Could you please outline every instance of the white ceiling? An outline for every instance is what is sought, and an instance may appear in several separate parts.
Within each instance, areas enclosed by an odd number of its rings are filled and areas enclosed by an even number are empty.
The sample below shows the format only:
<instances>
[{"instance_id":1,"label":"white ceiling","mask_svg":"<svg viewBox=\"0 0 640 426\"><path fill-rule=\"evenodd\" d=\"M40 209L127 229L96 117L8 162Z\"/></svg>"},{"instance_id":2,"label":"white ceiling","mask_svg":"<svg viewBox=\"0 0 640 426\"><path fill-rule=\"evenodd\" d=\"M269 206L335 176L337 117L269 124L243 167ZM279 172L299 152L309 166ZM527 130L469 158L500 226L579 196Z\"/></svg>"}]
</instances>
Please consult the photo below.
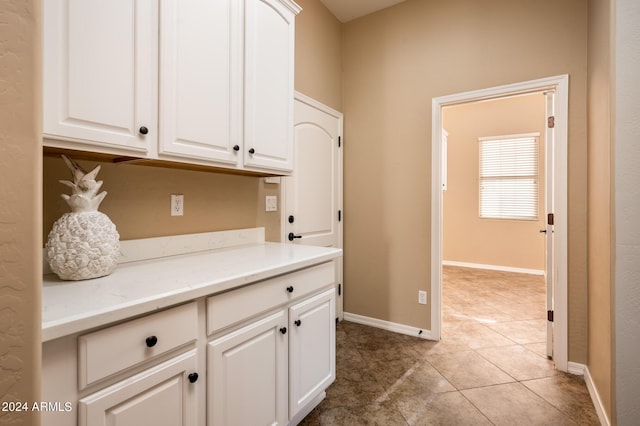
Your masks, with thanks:
<instances>
[{"instance_id":1,"label":"white ceiling","mask_svg":"<svg viewBox=\"0 0 640 426\"><path fill-rule=\"evenodd\" d=\"M406 0L320 0L342 23L346 22L405 1Z\"/></svg>"}]
</instances>

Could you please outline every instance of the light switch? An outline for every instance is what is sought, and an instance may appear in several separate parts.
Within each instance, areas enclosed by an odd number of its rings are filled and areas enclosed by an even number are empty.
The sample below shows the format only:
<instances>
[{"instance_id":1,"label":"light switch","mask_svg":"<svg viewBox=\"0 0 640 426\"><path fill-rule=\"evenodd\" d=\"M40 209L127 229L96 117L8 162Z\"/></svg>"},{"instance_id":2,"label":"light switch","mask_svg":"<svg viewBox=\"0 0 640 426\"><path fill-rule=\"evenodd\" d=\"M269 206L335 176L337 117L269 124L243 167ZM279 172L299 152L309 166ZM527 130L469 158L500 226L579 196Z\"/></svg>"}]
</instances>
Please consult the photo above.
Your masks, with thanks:
<instances>
[{"instance_id":1,"label":"light switch","mask_svg":"<svg viewBox=\"0 0 640 426\"><path fill-rule=\"evenodd\" d=\"M278 210L277 205L277 196L266 196L266 206L265 211L270 212L274 212Z\"/></svg>"}]
</instances>

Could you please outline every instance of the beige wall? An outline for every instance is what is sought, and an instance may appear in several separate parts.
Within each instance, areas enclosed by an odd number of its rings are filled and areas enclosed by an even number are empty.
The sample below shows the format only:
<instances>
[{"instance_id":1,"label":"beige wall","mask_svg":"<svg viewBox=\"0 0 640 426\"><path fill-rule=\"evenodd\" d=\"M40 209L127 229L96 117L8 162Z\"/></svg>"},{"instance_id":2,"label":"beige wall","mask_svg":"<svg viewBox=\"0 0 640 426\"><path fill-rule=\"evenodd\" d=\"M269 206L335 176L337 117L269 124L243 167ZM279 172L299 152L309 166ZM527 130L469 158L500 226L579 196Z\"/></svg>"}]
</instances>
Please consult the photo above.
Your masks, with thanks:
<instances>
[{"instance_id":1,"label":"beige wall","mask_svg":"<svg viewBox=\"0 0 640 426\"><path fill-rule=\"evenodd\" d=\"M102 167L97 179L104 181L102 189L109 192L99 209L109 216L116 226L122 240L252 227L258 226L259 185L262 185L260 178L194 171L121 164L117 165L87 161L77 161L87 172L100 163ZM43 163L43 200L44 204L43 237L45 241L54 221L70 209L61 197L60 193L69 193L69 189L57 181L70 178L70 172L60 157L45 157ZM170 194L184 194L184 217L170 217Z\"/></svg>"},{"instance_id":2,"label":"beige wall","mask_svg":"<svg viewBox=\"0 0 640 426\"><path fill-rule=\"evenodd\" d=\"M300 92L338 111L342 111L342 61L341 57L342 25L319 0L298 0L297 3L302 7L302 11L296 18L296 32L295 89Z\"/></svg>"},{"instance_id":3,"label":"beige wall","mask_svg":"<svg viewBox=\"0 0 640 426\"><path fill-rule=\"evenodd\" d=\"M40 72L40 0L28 0L19 2L1 2L0 7L0 42L2 49L0 56L0 199L0 360L0 401L40 401L40 356L41 223ZM0 424L35 425L40 421L37 413L0 412Z\"/></svg>"},{"instance_id":4,"label":"beige wall","mask_svg":"<svg viewBox=\"0 0 640 426\"><path fill-rule=\"evenodd\" d=\"M640 143L640 85L638 81L640 69L640 4L637 0L614 0L611 10L611 33L612 49L610 54L611 74L611 118L613 166L612 178L614 182L612 223L615 230L611 249L615 253L613 265L613 290L612 307L614 330L612 337L614 357L612 361L614 374L613 422L619 425L636 425L640 416L640 365L637 360L640 349L640 284L640 228L638 221L640 214L640 167Z\"/></svg>"},{"instance_id":5,"label":"beige wall","mask_svg":"<svg viewBox=\"0 0 640 426\"><path fill-rule=\"evenodd\" d=\"M430 287L430 169L431 101L435 97L562 74L570 75L568 195L569 213L569 289L569 361L584 363L587 357L586 172L586 60L587 6L582 0L553 1L509 0L432 2L419 0L409 0L393 7L348 23L343 27L343 46L345 139L345 311L422 328L430 328L430 305L422 306L417 303L416 291Z\"/></svg>"},{"instance_id":6,"label":"beige wall","mask_svg":"<svg viewBox=\"0 0 640 426\"><path fill-rule=\"evenodd\" d=\"M612 415L612 323L611 319L612 267L612 219L611 214L612 190L612 148L610 94L611 82L610 67L610 1L593 0L589 2L588 91L588 182L588 245L589 309L588 360L587 365L608 416Z\"/></svg>"},{"instance_id":7,"label":"beige wall","mask_svg":"<svg viewBox=\"0 0 640 426\"><path fill-rule=\"evenodd\" d=\"M544 175L545 117L545 96L541 93L484 102L471 103L449 107L443 110L443 124L448 134L448 188L443 194L443 260L450 261L528 269L541 271L545 269L545 238L539 231L545 227L544 191L545 187ZM522 134L524 133L538 133L539 153L539 198L538 221L481 219L479 215L479 137Z\"/></svg>"}]
</instances>

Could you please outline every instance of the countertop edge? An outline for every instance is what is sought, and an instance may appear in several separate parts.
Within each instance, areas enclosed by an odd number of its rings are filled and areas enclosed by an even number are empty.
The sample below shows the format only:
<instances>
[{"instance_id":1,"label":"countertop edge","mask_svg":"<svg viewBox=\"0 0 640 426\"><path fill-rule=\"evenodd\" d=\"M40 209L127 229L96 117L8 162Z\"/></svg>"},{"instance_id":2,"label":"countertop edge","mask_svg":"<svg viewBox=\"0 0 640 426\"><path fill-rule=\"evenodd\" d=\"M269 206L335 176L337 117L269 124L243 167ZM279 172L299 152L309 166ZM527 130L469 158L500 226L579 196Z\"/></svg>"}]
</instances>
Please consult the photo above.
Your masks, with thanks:
<instances>
[{"instance_id":1,"label":"countertop edge","mask_svg":"<svg viewBox=\"0 0 640 426\"><path fill-rule=\"evenodd\" d=\"M158 294L126 303L115 305L97 312L73 316L47 322L43 321L41 338L43 343L67 336L80 333L138 316L150 313L197 299L261 281L308 267L327 262L342 256L342 249L328 249L327 252L317 255L304 257L303 259L279 265L257 272L250 271L245 274L228 277L217 277L206 283L195 286L182 287L173 291Z\"/></svg>"}]
</instances>

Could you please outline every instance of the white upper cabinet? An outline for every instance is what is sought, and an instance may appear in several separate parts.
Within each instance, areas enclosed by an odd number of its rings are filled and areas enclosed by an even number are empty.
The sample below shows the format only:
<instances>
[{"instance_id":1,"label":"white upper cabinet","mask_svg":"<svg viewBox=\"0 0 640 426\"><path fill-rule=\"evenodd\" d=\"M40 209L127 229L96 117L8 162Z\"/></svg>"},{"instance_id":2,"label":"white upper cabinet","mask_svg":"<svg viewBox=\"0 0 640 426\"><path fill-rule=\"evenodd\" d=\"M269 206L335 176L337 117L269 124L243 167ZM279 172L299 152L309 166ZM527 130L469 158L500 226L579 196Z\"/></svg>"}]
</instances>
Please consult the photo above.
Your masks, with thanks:
<instances>
[{"instance_id":1,"label":"white upper cabinet","mask_svg":"<svg viewBox=\"0 0 640 426\"><path fill-rule=\"evenodd\" d=\"M293 129L294 61L295 15L301 10L294 2L273 0L246 0L245 21L245 136L245 146L244 161L246 165L288 171L293 169Z\"/></svg>"},{"instance_id":2,"label":"white upper cabinet","mask_svg":"<svg viewBox=\"0 0 640 426\"><path fill-rule=\"evenodd\" d=\"M242 117L242 56L241 3L235 0L163 0L160 4L160 77L159 106L160 144L159 153L206 160L215 160L237 165L240 154Z\"/></svg>"},{"instance_id":3,"label":"white upper cabinet","mask_svg":"<svg viewBox=\"0 0 640 426\"><path fill-rule=\"evenodd\" d=\"M152 159L158 159L260 172L285 173L292 171L293 161L294 16L302 9L290 0L138 0L48 0L44 2L44 144L48 146Z\"/></svg>"},{"instance_id":4,"label":"white upper cabinet","mask_svg":"<svg viewBox=\"0 0 640 426\"><path fill-rule=\"evenodd\" d=\"M75 147L63 141L75 140L90 141L97 152L130 151L146 156L156 146L157 42L157 3L147 0L132 2L128 0L48 0L43 2L44 18L43 36L44 64L43 132L45 138L55 138L44 143L51 146Z\"/></svg>"}]
</instances>

